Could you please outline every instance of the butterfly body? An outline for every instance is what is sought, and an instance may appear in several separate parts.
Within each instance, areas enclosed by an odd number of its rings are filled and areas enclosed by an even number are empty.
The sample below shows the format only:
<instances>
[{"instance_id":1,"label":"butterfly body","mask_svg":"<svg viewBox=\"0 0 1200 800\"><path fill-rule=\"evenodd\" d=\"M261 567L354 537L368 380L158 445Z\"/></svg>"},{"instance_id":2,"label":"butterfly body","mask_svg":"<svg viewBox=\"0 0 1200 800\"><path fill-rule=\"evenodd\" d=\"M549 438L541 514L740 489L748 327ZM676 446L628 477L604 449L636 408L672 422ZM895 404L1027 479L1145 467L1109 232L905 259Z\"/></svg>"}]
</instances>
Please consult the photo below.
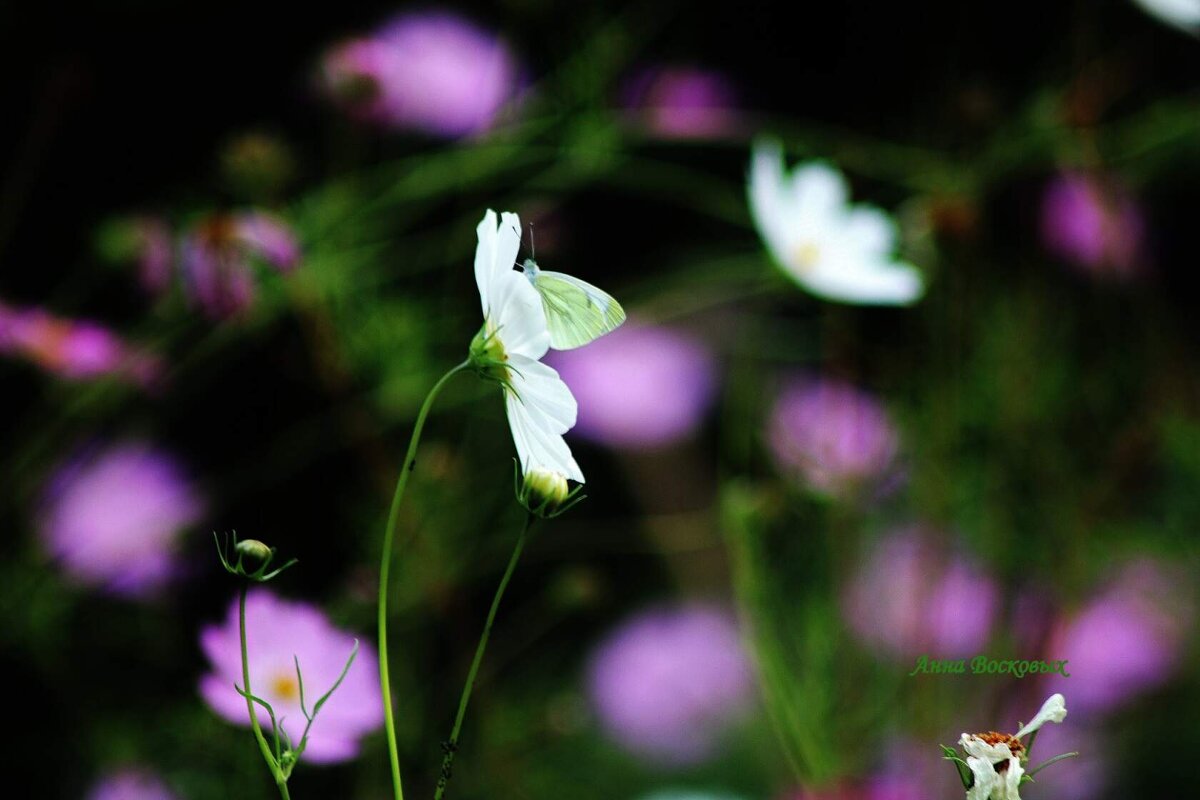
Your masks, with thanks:
<instances>
[{"instance_id":1,"label":"butterfly body","mask_svg":"<svg viewBox=\"0 0 1200 800\"><path fill-rule=\"evenodd\" d=\"M588 343L613 330L624 322L626 315L619 303L610 295L585 281L563 273L542 270L534 259L528 258L522 263L522 270L541 297L553 348L560 350L574 349Z\"/></svg>"}]
</instances>

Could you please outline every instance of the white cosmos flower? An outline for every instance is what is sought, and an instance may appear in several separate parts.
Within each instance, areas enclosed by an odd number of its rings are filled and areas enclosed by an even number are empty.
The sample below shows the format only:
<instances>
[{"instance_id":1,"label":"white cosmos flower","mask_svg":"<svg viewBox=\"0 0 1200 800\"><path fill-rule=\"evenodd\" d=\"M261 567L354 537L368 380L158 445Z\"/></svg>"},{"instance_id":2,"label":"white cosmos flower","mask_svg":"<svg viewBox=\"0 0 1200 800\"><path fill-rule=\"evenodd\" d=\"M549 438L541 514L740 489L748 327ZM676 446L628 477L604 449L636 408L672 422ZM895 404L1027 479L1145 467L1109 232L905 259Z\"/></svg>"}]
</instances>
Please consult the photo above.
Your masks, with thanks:
<instances>
[{"instance_id":1,"label":"white cosmos flower","mask_svg":"<svg viewBox=\"0 0 1200 800\"><path fill-rule=\"evenodd\" d=\"M754 148L748 188L751 211L757 227L773 257L792 279L815 295L830 300L857 304L904 305L916 301L923 293L922 277L914 267L893 258L897 236L894 221L878 208L849 204L847 184L840 172L825 163L813 162L799 166L788 175L780 146L777 142L761 141Z\"/></svg>"},{"instance_id":2,"label":"white cosmos flower","mask_svg":"<svg viewBox=\"0 0 1200 800\"><path fill-rule=\"evenodd\" d=\"M1048 722L1058 723L1065 719L1067 712L1063 695L1056 693L1047 699L1034 719L1012 736L994 733L984 734L961 734L959 745L967 756L966 762L974 777L973 785L967 792L967 800L1020 800L1019 788L1024 771L1023 762L1029 755L1018 739L1034 732Z\"/></svg>"},{"instance_id":3,"label":"white cosmos flower","mask_svg":"<svg viewBox=\"0 0 1200 800\"><path fill-rule=\"evenodd\" d=\"M585 480L562 435L576 423L577 406L575 398L555 370L539 361L550 346L550 337L540 295L523 274L514 270L520 243L520 221L516 214L506 212L499 217L490 208L477 228L478 242L475 260L475 274L485 321L470 350L477 368L486 363L486 375L503 383L507 414L522 470L526 474L536 469L559 473L569 479L581 483Z\"/></svg>"},{"instance_id":4,"label":"white cosmos flower","mask_svg":"<svg viewBox=\"0 0 1200 800\"><path fill-rule=\"evenodd\" d=\"M1134 0L1143 10L1168 24L1194 34L1200 31L1200 0Z\"/></svg>"}]
</instances>

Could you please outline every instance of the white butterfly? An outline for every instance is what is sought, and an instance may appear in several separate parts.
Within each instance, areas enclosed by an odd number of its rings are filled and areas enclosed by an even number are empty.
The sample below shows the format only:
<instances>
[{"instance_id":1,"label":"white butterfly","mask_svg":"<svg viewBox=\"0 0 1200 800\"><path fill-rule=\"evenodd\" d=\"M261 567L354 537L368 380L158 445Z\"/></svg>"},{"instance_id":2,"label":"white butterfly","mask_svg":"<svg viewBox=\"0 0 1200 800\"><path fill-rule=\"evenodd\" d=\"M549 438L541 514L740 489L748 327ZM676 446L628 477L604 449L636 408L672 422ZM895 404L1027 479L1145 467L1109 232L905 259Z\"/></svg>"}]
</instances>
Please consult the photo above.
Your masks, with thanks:
<instances>
[{"instance_id":1,"label":"white butterfly","mask_svg":"<svg viewBox=\"0 0 1200 800\"><path fill-rule=\"evenodd\" d=\"M625 321L626 315L619 303L610 295L585 281L563 273L541 270L533 258L527 258L522 265L522 270L541 297L553 349L566 350L580 347L614 330Z\"/></svg>"}]
</instances>

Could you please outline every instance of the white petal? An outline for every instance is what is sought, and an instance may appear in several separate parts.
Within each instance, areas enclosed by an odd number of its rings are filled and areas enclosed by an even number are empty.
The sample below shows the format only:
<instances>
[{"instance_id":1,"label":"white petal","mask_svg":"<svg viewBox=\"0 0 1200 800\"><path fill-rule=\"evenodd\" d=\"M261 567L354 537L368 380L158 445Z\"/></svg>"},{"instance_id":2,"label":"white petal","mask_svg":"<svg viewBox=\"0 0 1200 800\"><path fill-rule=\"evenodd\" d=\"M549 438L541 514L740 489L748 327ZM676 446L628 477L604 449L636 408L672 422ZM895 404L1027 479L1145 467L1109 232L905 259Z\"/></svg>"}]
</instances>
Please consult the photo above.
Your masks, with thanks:
<instances>
[{"instance_id":1,"label":"white petal","mask_svg":"<svg viewBox=\"0 0 1200 800\"><path fill-rule=\"evenodd\" d=\"M999 800L1020 800L1019 793L1019 787L1024 771L1018 758L1014 756L1008 760L1008 767L1002 775L998 794Z\"/></svg>"},{"instance_id":2,"label":"white petal","mask_svg":"<svg viewBox=\"0 0 1200 800\"><path fill-rule=\"evenodd\" d=\"M967 793L967 800L989 800L993 789L998 782L999 778L990 762L984 759L969 756L966 761L974 777L974 783Z\"/></svg>"},{"instance_id":3,"label":"white petal","mask_svg":"<svg viewBox=\"0 0 1200 800\"><path fill-rule=\"evenodd\" d=\"M762 238L776 260L785 264L788 239L786 233L790 207L785 180L783 154L779 142L764 140L755 144L748 184L748 195L752 216Z\"/></svg>"},{"instance_id":4,"label":"white petal","mask_svg":"<svg viewBox=\"0 0 1200 800\"><path fill-rule=\"evenodd\" d=\"M509 364L512 369L511 384L519 399L550 433L563 434L575 425L577 414L577 403L569 388L552 367L525 356L515 355L510 357Z\"/></svg>"},{"instance_id":5,"label":"white petal","mask_svg":"<svg viewBox=\"0 0 1200 800\"><path fill-rule=\"evenodd\" d=\"M1187 30L1200 27L1200 2L1196 0L1136 0L1134 1L1149 13L1168 23Z\"/></svg>"},{"instance_id":6,"label":"white petal","mask_svg":"<svg viewBox=\"0 0 1200 800\"><path fill-rule=\"evenodd\" d=\"M491 290L491 309L487 317L495 327L500 340L508 357L523 356L535 360L544 355L551 343L542 301L537 291L521 273L511 269L494 279Z\"/></svg>"},{"instance_id":7,"label":"white petal","mask_svg":"<svg viewBox=\"0 0 1200 800\"><path fill-rule=\"evenodd\" d=\"M843 234L850 239L859 250L883 258L889 257L895 249L897 236L895 224L890 216L881 210L870 206L857 206L850 210L844 222Z\"/></svg>"},{"instance_id":8,"label":"white petal","mask_svg":"<svg viewBox=\"0 0 1200 800\"><path fill-rule=\"evenodd\" d=\"M963 734L960 740L960 746L970 756L984 760L989 763L993 763L1011 758L1012 753L1008 745L1003 743L990 744L975 736Z\"/></svg>"},{"instance_id":9,"label":"white petal","mask_svg":"<svg viewBox=\"0 0 1200 800\"><path fill-rule=\"evenodd\" d=\"M1039 729L1046 722L1060 723L1067 716L1067 710L1065 704L1065 699L1062 694L1057 693L1050 696L1044 703L1037 715L1016 733L1016 738L1020 738Z\"/></svg>"},{"instance_id":10,"label":"white petal","mask_svg":"<svg viewBox=\"0 0 1200 800\"><path fill-rule=\"evenodd\" d=\"M822 261L818 269L799 276L799 280L812 292L827 299L865 305L906 305L915 302L923 293L923 280L916 268L903 262L873 262L863 263L840 254Z\"/></svg>"},{"instance_id":11,"label":"white petal","mask_svg":"<svg viewBox=\"0 0 1200 800\"><path fill-rule=\"evenodd\" d=\"M847 203L848 191L845 180L841 173L830 165L820 162L814 162L796 167L792 176L790 190L792 194L793 210L798 221L834 219L842 213Z\"/></svg>"},{"instance_id":12,"label":"white petal","mask_svg":"<svg viewBox=\"0 0 1200 800\"><path fill-rule=\"evenodd\" d=\"M495 256L495 269L498 274L507 271L512 271L516 264L516 260L519 252L521 235L521 225L518 214L511 212L503 212L501 216L497 240Z\"/></svg>"},{"instance_id":13,"label":"white petal","mask_svg":"<svg viewBox=\"0 0 1200 800\"><path fill-rule=\"evenodd\" d=\"M482 309L484 316L488 316L490 306L491 286L494 273L497 227L497 220L495 211L488 209L477 227L477 245L474 268Z\"/></svg>"},{"instance_id":14,"label":"white petal","mask_svg":"<svg viewBox=\"0 0 1200 800\"><path fill-rule=\"evenodd\" d=\"M584 476L561 435L552 433L541 425L540 421L520 399L510 392L506 396L506 407L509 421L518 455L518 460L524 473L540 468L558 472L579 483L584 483Z\"/></svg>"}]
</instances>

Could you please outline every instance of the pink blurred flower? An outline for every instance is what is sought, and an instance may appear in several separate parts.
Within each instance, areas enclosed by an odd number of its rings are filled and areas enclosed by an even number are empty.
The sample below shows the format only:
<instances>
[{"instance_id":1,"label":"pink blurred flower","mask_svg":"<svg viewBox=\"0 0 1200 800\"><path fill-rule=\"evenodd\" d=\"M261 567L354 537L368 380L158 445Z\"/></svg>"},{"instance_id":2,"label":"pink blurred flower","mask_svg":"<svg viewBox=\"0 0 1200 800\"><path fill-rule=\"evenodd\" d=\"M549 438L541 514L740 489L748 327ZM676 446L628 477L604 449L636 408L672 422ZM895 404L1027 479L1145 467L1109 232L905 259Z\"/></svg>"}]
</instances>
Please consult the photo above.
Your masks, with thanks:
<instances>
[{"instance_id":1,"label":"pink blurred flower","mask_svg":"<svg viewBox=\"0 0 1200 800\"><path fill-rule=\"evenodd\" d=\"M289 272L298 265L301 255L299 245L290 227L280 218L262 211L248 211L231 214L214 214L197 224L185 235L181 249L182 268L189 296L210 317L217 318L235 315L248 309L253 303L256 290L252 261L259 260L280 272Z\"/></svg>"},{"instance_id":2,"label":"pink blurred flower","mask_svg":"<svg viewBox=\"0 0 1200 800\"><path fill-rule=\"evenodd\" d=\"M734 619L722 610L702 605L650 609L630 618L603 640L590 657L587 680L589 696L605 732L631 753L642 758L683 765L701 762L713 754L724 729L747 709L752 699L753 677L751 663L743 649Z\"/></svg>"},{"instance_id":3,"label":"pink blurred flower","mask_svg":"<svg viewBox=\"0 0 1200 800\"><path fill-rule=\"evenodd\" d=\"M865 643L895 657L907 659L925 654L934 659L959 659L976 655L986 642L1001 600L996 583L979 567L951 550L942 538L918 526L896 529L871 548L866 560L860 564L843 594L843 613L853 634Z\"/></svg>"},{"instance_id":4,"label":"pink blurred flower","mask_svg":"<svg viewBox=\"0 0 1200 800\"><path fill-rule=\"evenodd\" d=\"M247 594L246 622L251 690L269 703L294 746L298 744L306 723L299 703L299 688L293 656L299 659L307 709L336 682L353 648L355 636L332 626L321 610L313 605L280 599L263 588ZM359 750L359 739L382 727L383 715L376 650L364 641L343 683L324 705L314 723L303 760L313 763L336 763L354 758ZM223 624L204 627L199 640L213 670L200 680L200 694L216 714L233 723L249 727L249 718L245 700L233 687L243 685L237 601L233 601ZM258 708L260 723L270 730L270 720L264 709Z\"/></svg>"},{"instance_id":5,"label":"pink blurred flower","mask_svg":"<svg viewBox=\"0 0 1200 800\"><path fill-rule=\"evenodd\" d=\"M85 449L55 469L44 490L37 528L43 547L76 582L122 596L144 599L160 590L180 572L178 549L183 531L197 523L204 513L204 503L174 456L147 443L130 441Z\"/></svg>"},{"instance_id":6,"label":"pink blurred flower","mask_svg":"<svg viewBox=\"0 0 1200 800\"><path fill-rule=\"evenodd\" d=\"M1165 566L1146 559L1125 566L1113 583L1073 616L1060 621L1050 639L1049 657L1069 659L1070 679L1055 675L1050 685L1050 691L1070 692L1072 710L1083 715L1114 710L1139 695L1166 683L1178 667L1182 649L1190 630L1194 611L1188 581Z\"/></svg>"},{"instance_id":7,"label":"pink blurred flower","mask_svg":"<svg viewBox=\"0 0 1200 800\"><path fill-rule=\"evenodd\" d=\"M1119 279L1130 278L1139 272L1144 265L1145 224L1143 214L1132 196L1108 177L1081 172L1063 172L1048 185L1042 198L1041 217L1042 238L1047 248L1056 255L1096 277Z\"/></svg>"},{"instance_id":8,"label":"pink blurred flower","mask_svg":"<svg viewBox=\"0 0 1200 800\"><path fill-rule=\"evenodd\" d=\"M730 81L718 72L687 66L660 66L645 71L634 78L624 90L624 103L639 122L649 131L661 137L678 139L719 137L735 130L738 116L736 94Z\"/></svg>"},{"instance_id":9,"label":"pink blurred flower","mask_svg":"<svg viewBox=\"0 0 1200 800\"><path fill-rule=\"evenodd\" d=\"M103 776L87 793L86 800L176 800L176 796L158 776L146 770L138 768L128 768Z\"/></svg>"},{"instance_id":10,"label":"pink blurred flower","mask_svg":"<svg viewBox=\"0 0 1200 800\"><path fill-rule=\"evenodd\" d=\"M845 383L830 379L795 381L777 396L767 428L768 443L778 465L783 472L799 479L821 494L843 497L854 494L868 484L877 483L887 476L894 463L898 448L898 436L886 412L874 398Z\"/></svg>"},{"instance_id":11,"label":"pink blurred flower","mask_svg":"<svg viewBox=\"0 0 1200 800\"><path fill-rule=\"evenodd\" d=\"M579 408L575 432L588 439L614 447L651 448L666 445L686 437L699 426L712 401L716 383L714 359L700 342L678 331L628 322L617 330L579 350L555 351L545 360L556 368L577 399Z\"/></svg>"},{"instance_id":12,"label":"pink blurred flower","mask_svg":"<svg viewBox=\"0 0 1200 800\"><path fill-rule=\"evenodd\" d=\"M846 782L836 786L817 790L800 790L786 796L780 800L927 800L931 795L927 788L911 778L893 777L877 777L855 782Z\"/></svg>"},{"instance_id":13,"label":"pink blurred flower","mask_svg":"<svg viewBox=\"0 0 1200 800\"><path fill-rule=\"evenodd\" d=\"M161 373L161 362L153 355L128 344L112 331L94 322L57 317L44 310L36 308L16 309L0 303L0 353L21 357L66 380L89 380L105 377L115 378L147 387L152 386Z\"/></svg>"},{"instance_id":14,"label":"pink blurred flower","mask_svg":"<svg viewBox=\"0 0 1200 800\"><path fill-rule=\"evenodd\" d=\"M336 45L323 58L322 77L325 89L349 114L364 121L399 129L411 129L450 138L483 133L492 128L503 110L512 103L520 87L519 65L506 44L492 33L451 12L440 10L402 14L368 35Z\"/></svg>"}]
</instances>

